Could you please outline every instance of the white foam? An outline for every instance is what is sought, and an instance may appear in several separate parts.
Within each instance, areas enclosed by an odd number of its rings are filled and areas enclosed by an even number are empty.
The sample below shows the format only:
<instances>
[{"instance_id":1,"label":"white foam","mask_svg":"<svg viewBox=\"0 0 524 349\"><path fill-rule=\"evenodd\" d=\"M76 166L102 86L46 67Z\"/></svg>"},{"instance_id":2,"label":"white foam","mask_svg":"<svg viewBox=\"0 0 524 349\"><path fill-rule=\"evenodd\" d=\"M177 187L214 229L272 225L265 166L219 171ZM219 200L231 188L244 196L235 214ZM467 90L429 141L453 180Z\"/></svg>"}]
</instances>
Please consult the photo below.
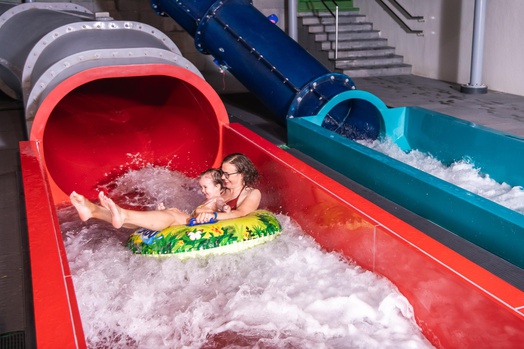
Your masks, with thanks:
<instances>
[{"instance_id":1,"label":"white foam","mask_svg":"<svg viewBox=\"0 0 524 349\"><path fill-rule=\"evenodd\" d=\"M482 175L479 168L475 168L473 163L463 160L455 162L448 166L428 154L415 150L406 153L389 139L382 141L359 141L359 143L404 163L471 192L524 215L524 189L520 186L513 187L505 183L498 183L487 175Z\"/></svg>"},{"instance_id":2,"label":"white foam","mask_svg":"<svg viewBox=\"0 0 524 349\"><path fill-rule=\"evenodd\" d=\"M415 323L411 305L388 280L361 268L331 253L326 253L287 216L277 216L283 225L283 233L277 239L242 253L181 261L177 258L153 258L130 254L124 245L130 231L113 229L109 224L94 221L80 222L73 209L62 209L59 214L86 337L90 347L131 348L261 348L432 348ZM152 168L130 173L127 179L119 182L114 192L123 197L132 192L134 198L149 199L148 205L153 206L158 195L176 206L185 201L194 207L203 199L196 196L191 181L168 171ZM158 182L148 177L163 174ZM138 186L145 194L136 195Z\"/></svg>"}]
</instances>

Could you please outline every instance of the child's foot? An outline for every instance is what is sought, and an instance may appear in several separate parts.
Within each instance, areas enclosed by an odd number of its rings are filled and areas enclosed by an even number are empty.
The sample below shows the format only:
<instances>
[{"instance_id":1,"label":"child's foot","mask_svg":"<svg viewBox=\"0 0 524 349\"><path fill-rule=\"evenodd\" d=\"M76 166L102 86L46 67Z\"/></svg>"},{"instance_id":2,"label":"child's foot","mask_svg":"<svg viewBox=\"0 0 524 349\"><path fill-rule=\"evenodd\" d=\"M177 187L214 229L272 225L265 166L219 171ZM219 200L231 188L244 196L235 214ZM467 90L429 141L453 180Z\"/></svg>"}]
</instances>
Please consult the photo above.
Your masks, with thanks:
<instances>
[{"instance_id":1,"label":"child's foot","mask_svg":"<svg viewBox=\"0 0 524 349\"><path fill-rule=\"evenodd\" d=\"M91 207L93 204L83 196L73 191L70 195L70 200L73 205L76 209L81 220L83 221L87 221L88 219L93 217Z\"/></svg>"},{"instance_id":2,"label":"child's foot","mask_svg":"<svg viewBox=\"0 0 524 349\"><path fill-rule=\"evenodd\" d=\"M106 208L111 212L111 216L112 220L111 221L112 225L116 228L120 228L123 226L124 222L124 215L123 211L119 206L115 204L113 200L108 197L102 192L100 192L99 195L99 199L102 206Z\"/></svg>"}]
</instances>

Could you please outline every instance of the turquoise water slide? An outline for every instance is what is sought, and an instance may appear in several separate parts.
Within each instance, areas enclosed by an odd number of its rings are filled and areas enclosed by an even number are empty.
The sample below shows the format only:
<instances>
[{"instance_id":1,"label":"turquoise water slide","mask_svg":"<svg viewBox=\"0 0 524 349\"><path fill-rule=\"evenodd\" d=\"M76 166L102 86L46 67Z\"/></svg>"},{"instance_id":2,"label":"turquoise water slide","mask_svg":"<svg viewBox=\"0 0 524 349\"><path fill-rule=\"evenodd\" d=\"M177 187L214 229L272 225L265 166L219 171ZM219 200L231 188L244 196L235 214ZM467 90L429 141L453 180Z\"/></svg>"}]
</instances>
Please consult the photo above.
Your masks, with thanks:
<instances>
[{"instance_id":1,"label":"turquoise water slide","mask_svg":"<svg viewBox=\"0 0 524 349\"><path fill-rule=\"evenodd\" d=\"M425 109L416 107L388 108L376 97L364 91L350 91L334 97L317 115L289 120L287 125L289 146L298 149L398 204L522 268L524 264L521 247L524 242L524 216L519 213L401 162L321 127L322 119L337 102L350 98L364 98L375 103L383 116L384 124L381 137L389 138L404 151L408 152L415 149L431 155L443 163L448 165L463 160L473 163L481 172L500 182L504 182L513 186L522 186L524 182L524 167L518 156L524 149L523 139Z\"/></svg>"}]
</instances>

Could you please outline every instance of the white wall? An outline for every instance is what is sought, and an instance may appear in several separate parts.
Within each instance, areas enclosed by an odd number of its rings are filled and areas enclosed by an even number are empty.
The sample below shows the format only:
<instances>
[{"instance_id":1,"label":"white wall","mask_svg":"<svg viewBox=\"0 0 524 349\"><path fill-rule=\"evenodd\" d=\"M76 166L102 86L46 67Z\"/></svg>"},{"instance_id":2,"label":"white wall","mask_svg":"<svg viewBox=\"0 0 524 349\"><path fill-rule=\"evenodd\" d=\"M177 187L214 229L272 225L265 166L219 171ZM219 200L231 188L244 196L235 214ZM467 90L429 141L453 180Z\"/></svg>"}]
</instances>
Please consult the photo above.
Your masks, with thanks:
<instances>
[{"instance_id":1,"label":"white wall","mask_svg":"<svg viewBox=\"0 0 524 349\"><path fill-rule=\"evenodd\" d=\"M388 42L413 68L413 74L425 77L462 84L470 83L471 54L474 10L475 0L398 0L412 15L421 15L425 17L425 22L410 21L410 27L424 31L424 36L408 34L386 13L376 0L354 0L354 3ZM491 90L524 96L524 0L485 0L487 4L482 76L482 82ZM75 2L97 11L108 11L116 19L134 20L152 25L165 32L177 45L185 57L195 65L217 91L237 92L245 89L229 73L221 74L210 56L203 55L196 50L193 39L186 33L171 19L157 16L151 8L149 0L80 0ZM277 25L282 29L286 29L287 9L288 0L253 0L254 6L266 15L276 13L280 19Z\"/></svg>"},{"instance_id":2,"label":"white wall","mask_svg":"<svg viewBox=\"0 0 524 349\"><path fill-rule=\"evenodd\" d=\"M382 37L387 38L390 45L396 47L397 54L403 55L406 62L413 66L413 74L426 77L462 84L470 83L471 51L475 0L398 0L398 2L412 14L425 16L425 22L409 21L409 25L414 29L424 30L424 37L406 33L384 10L378 3L378 0L354 0L354 5L374 23L374 28L381 31ZM491 90L520 95L524 95L524 83L520 80L524 79L524 19L524 0L486 0L486 20L483 59L482 82Z\"/></svg>"}]
</instances>

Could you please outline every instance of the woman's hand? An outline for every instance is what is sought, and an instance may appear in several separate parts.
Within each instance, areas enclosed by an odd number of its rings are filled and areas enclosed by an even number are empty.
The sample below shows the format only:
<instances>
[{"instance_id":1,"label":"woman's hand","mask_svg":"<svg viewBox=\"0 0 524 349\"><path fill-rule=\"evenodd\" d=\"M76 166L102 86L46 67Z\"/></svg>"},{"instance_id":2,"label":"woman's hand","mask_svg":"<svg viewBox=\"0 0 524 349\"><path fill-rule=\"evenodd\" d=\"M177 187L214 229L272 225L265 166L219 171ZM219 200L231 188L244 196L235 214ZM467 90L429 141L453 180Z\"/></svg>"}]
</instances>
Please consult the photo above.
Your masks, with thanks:
<instances>
[{"instance_id":1,"label":"woman's hand","mask_svg":"<svg viewBox=\"0 0 524 349\"><path fill-rule=\"evenodd\" d=\"M216 213L221 217L217 217L214 212L199 212L195 210L195 219L198 224L207 223L212 219L220 219L222 220L235 218L242 217L258 209L261 199L261 192L257 189L250 189L247 195L236 209L232 211L229 206L229 210L224 210L224 212Z\"/></svg>"},{"instance_id":2,"label":"woman's hand","mask_svg":"<svg viewBox=\"0 0 524 349\"><path fill-rule=\"evenodd\" d=\"M202 223L208 223L211 219L215 219L215 215L214 212L204 212L197 214L197 216L195 218L197 223L201 224Z\"/></svg>"}]
</instances>

